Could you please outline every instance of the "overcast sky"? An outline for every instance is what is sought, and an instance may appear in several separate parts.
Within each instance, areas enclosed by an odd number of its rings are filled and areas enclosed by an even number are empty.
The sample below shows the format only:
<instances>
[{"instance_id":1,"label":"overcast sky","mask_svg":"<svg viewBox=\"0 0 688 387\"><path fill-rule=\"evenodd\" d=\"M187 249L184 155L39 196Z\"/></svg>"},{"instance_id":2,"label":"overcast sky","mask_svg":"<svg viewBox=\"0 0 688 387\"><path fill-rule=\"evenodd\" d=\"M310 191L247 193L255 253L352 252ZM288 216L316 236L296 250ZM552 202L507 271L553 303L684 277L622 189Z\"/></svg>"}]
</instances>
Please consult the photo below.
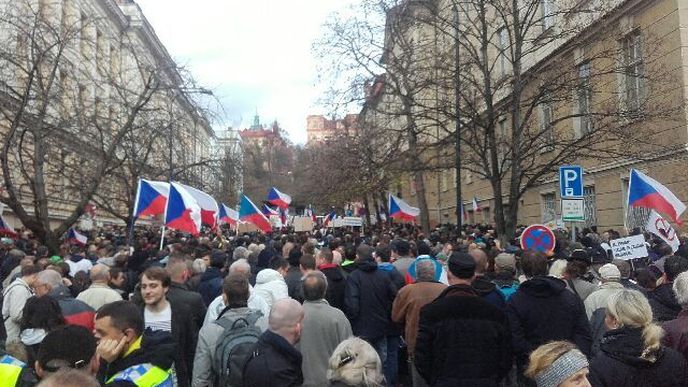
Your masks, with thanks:
<instances>
[{"instance_id":1,"label":"overcast sky","mask_svg":"<svg viewBox=\"0 0 688 387\"><path fill-rule=\"evenodd\" d=\"M178 63L187 67L201 84L213 90L226 110L228 125L246 127L250 125L257 108L263 124L278 120L294 142L304 143L306 136L306 115L322 113L322 108L315 105L319 94L316 81L315 60L311 52L312 43L321 30L321 26L331 12L341 9L352 0L170 0L136 0L170 54Z\"/></svg>"}]
</instances>

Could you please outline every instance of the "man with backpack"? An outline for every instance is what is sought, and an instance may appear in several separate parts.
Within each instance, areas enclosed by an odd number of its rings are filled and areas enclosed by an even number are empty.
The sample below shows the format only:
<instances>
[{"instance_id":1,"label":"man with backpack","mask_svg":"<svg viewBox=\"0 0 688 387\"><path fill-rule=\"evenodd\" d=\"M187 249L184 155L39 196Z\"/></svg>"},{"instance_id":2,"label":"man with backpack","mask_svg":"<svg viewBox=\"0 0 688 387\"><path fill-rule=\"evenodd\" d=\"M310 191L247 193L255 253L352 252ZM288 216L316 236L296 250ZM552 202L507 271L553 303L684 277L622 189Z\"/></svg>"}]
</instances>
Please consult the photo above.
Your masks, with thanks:
<instances>
[{"instance_id":1,"label":"man with backpack","mask_svg":"<svg viewBox=\"0 0 688 387\"><path fill-rule=\"evenodd\" d=\"M193 369L192 387L219 386L231 386L236 387L243 386L242 377L243 367L262 332L255 322L263 315L260 311L248 308L249 288L248 278L243 272L235 272L230 274L223 280L223 297L226 306L215 321L207 324L202 328L199 334Z\"/></svg>"}]
</instances>

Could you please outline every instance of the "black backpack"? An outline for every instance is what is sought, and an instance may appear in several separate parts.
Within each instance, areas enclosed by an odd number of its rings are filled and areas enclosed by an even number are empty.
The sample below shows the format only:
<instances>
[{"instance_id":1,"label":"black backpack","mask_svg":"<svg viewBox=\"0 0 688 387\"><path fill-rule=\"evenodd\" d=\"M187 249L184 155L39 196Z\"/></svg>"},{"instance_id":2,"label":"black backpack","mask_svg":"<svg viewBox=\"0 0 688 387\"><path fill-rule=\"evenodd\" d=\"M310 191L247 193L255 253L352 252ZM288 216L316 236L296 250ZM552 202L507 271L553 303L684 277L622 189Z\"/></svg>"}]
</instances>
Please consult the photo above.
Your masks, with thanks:
<instances>
[{"instance_id":1,"label":"black backpack","mask_svg":"<svg viewBox=\"0 0 688 387\"><path fill-rule=\"evenodd\" d=\"M215 350L215 360L213 366L213 371L216 376L215 381L215 386L222 387L230 386L235 387L243 386L242 377L243 369L251 354L255 345L261 334L260 328L255 325L257 321L263 314L259 311L251 311L247 316L234 319L229 319L220 317L214 323L222 327L224 330L217 343Z\"/></svg>"}]
</instances>

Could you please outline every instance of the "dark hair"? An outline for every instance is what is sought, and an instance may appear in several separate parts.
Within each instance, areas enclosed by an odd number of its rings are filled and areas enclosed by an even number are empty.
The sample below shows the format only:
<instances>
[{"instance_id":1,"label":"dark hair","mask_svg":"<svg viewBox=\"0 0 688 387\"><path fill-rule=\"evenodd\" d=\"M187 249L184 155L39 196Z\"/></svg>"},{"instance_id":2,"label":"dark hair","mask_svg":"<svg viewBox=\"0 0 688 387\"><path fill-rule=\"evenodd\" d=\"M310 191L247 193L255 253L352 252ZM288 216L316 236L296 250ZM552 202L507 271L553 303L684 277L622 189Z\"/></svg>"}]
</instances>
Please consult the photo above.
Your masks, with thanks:
<instances>
[{"instance_id":1,"label":"dark hair","mask_svg":"<svg viewBox=\"0 0 688 387\"><path fill-rule=\"evenodd\" d=\"M322 247L319 252L319 256L322 257L323 260L328 263L332 263L333 261L333 255L332 250L326 247Z\"/></svg>"},{"instance_id":2,"label":"dark hair","mask_svg":"<svg viewBox=\"0 0 688 387\"><path fill-rule=\"evenodd\" d=\"M419 241L417 244L417 251L418 255L433 255L430 246L423 241Z\"/></svg>"},{"instance_id":3,"label":"dark hair","mask_svg":"<svg viewBox=\"0 0 688 387\"><path fill-rule=\"evenodd\" d=\"M92 334L85 328L81 326L71 325L67 325L55 329L47 334L43 340L38 350L37 360L41 367L49 372L54 372L63 367L74 368L82 368L88 366L96 351L96 340Z\"/></svg>"},{"instance_id":4,"label":"dark hair","mask_svg":"<svg viewBox=\"0 0 688 387\"><path fill-rule=\"evenodd\" d=\"M287 268L289 266L289 262L285 259L280 256L276 256L272 257L269 263L269 268L276 270Z\"/></svg>"},{"instance_id":5,"label":"dark hair","mask_svg":"<svg viewBox=\"0 0 688 387\"><path fill-rule=\"evenodd\" d=\"M305 301L314 301L319 300L325 297L326 292L327 288L327 282L324 276L321 272L315 272L307 274L303 282L302 286L303 288L303 293Z\"/></svg>"},{"instance_id":6,"label":"dark hair","mask_svg":"<svg viewBox=\"0 0 688 387\"><path fill-rule=\"evenodd\" d=\"M635 278L637 283L644 289L651 290L655 288L657 282L657 278L652 271L647 269L643 268L641 269L637 269L635 273Z\"/></svg>"},{"instance_id":7,"label":"dark hair","mask_svg":"<svg viewBox=\"0 0 688 387\"><path fill-rule=\"evenodd\" d=\"M65 320L58 302L52 297L46 295L41 297L34 296L27 299L23 309L20 325L20 330L31 329L42 329L49 331L57 327L65 324Z\"/></svg>"},{"instance_id":8,"label":"dark hair","mask_svg":"<svg viewBox=\"0 0 688 387\"><path fill-rule=\"evenodd\" d=\"M373 248L368 245L364 244L362 244L356 249L356 253L357 259L364 261L373 260Z\"/></svg>"},{"instance_id":9,"label":"dark hair","mask_svg":"<svg viewBox=\"0 0 688 387\"><path fill-rule=\"evenodd\" d=\"M666 258L664 265L664 270L668 281L672 281L682 272L688 271L688 259L680 256L673 255Z\"/></svg>"},{"instance_id":10,"label":"dark hair","mask_svg":"<svg viewBox=\"0 0 688 387\"><path fill-rule=\"evenodd\" d=\"M349 243L345 245L344 252L344 259L347 260L352 261L356 259L356 249L354 245L350 243Z\"/></svg>"},{"instance_id":11,"label":"dark hair","mask_svg":"<svg viewBox=\"0 0 688 387\"><path fill-rule=\"evenodd\" d=\"M315 259L313 255L309 254L303 254L300 259L300 264L304 269L309 270L315 270L316 265L315 264Z\"/></svg>"},{"instance_id":12,"label":"dark hair","mask_svg":"<svg viewBox=\"0 0 688 387\"><path fill-rule=\"evenodd\" d=\"M380 261L385 262L389 262L391 257L391 248L387 245L380 245L375 249L375 253L377 257L379 257Z\"/></svg>"},{"instance_id":13,"label":"dark hair","mask_svg":"<svg viewBox=\"0 0 688 387\"><path fill-rule=\"evenodd\" d=\"M126 329L133 329L137 335L141 335L145 327L143 317L138 307L134 304L128 301L118 301L104 305L97 311L95 319L97 320L106 317L110 317L111 326L123 331Z\"/></svg>"},{"instance_id":14,"label":"dark hair","mask_svg":"<svg viewBox=\"0 0 688 387\"><path fill-rule=\"evenodd\" d=\"M169 287L171 284L171 278L168 272L164 268L156 266L152 266L147 269L143 272L142 276L144 276L150 280L156 280L161 282L163 287Z\"/></svg>"},{"instance_id":15,"label":"dark hair","mask_svg":"<svg viewBox=\"0 0 688 387\"><path fill-rule=\"evenodd\" d=\"M548 275L548 270L547 259L545 255L541 252L529 250L523 253L522 261L522 267L524 274L528 277L532 277L540 275Z\"/></svg>"},{"instance_id":16,"label":"dark hair","mask_svg":"<svg viewBox=\"0 0 688 387\"><path fill-rule=\"evenodd\" d=\"M40 266L32 264L33 265L27 265L22 267L20 276L24 277L39 273L42 270Z\"/></svg>"},{"instance_id":17,"label":"dark hair","mask_svg":"<svg viewBox=\"0 0 688 387\"><path fill-rule=\"evenodd\" d=\"M303 254L301 249L299 245L295 245L290 251L287 258L288 258L288 264L292 266L298 267L300 262L300 259Z\"/></svg>"},{"instance_id":18,"label":"dark hair","mask_svg":"<svg viewBox=\"0 0 688 387\"><path fill-rule=\"evenodd\" d=\"M392 242L392 249L400 256L408 256L410 253L410 246L408 242L404 240L399 239Z\"/></svg>"},{"instance_id":19,"label":"dark hair","mask_svg":"<svg viewBox=\"0 0 688 387\"><path fill-rule=\"evenodd\" d=\"M250 293L249 288L248 278L246 274L241 272L234 272L227 275L223 281L223 292L227 297L229 302L227 307L246 307Z\"/></svg>"}]
</instances>

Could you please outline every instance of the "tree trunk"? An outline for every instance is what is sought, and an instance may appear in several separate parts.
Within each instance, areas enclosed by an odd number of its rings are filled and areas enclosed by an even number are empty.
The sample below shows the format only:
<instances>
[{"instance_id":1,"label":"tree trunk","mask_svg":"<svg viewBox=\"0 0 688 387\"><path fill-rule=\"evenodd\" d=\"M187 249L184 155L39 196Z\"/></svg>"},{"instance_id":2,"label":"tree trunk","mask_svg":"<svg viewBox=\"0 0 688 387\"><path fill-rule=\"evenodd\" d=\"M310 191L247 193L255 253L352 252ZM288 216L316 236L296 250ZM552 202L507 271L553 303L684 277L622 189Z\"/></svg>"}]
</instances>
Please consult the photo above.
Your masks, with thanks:
<instances>
[{"instance_id":1,"label":"tree trunk","mask_svg":"<svg viewBox=\"0 0 688 387\"><path fill-rule=\"evenodd\" d=\"M371 228L371 224L370 211L368 195L366 193L363 197L364 206L365 210L365 221L369 228L370 226Z\"/></svg>"}]
</instances>

